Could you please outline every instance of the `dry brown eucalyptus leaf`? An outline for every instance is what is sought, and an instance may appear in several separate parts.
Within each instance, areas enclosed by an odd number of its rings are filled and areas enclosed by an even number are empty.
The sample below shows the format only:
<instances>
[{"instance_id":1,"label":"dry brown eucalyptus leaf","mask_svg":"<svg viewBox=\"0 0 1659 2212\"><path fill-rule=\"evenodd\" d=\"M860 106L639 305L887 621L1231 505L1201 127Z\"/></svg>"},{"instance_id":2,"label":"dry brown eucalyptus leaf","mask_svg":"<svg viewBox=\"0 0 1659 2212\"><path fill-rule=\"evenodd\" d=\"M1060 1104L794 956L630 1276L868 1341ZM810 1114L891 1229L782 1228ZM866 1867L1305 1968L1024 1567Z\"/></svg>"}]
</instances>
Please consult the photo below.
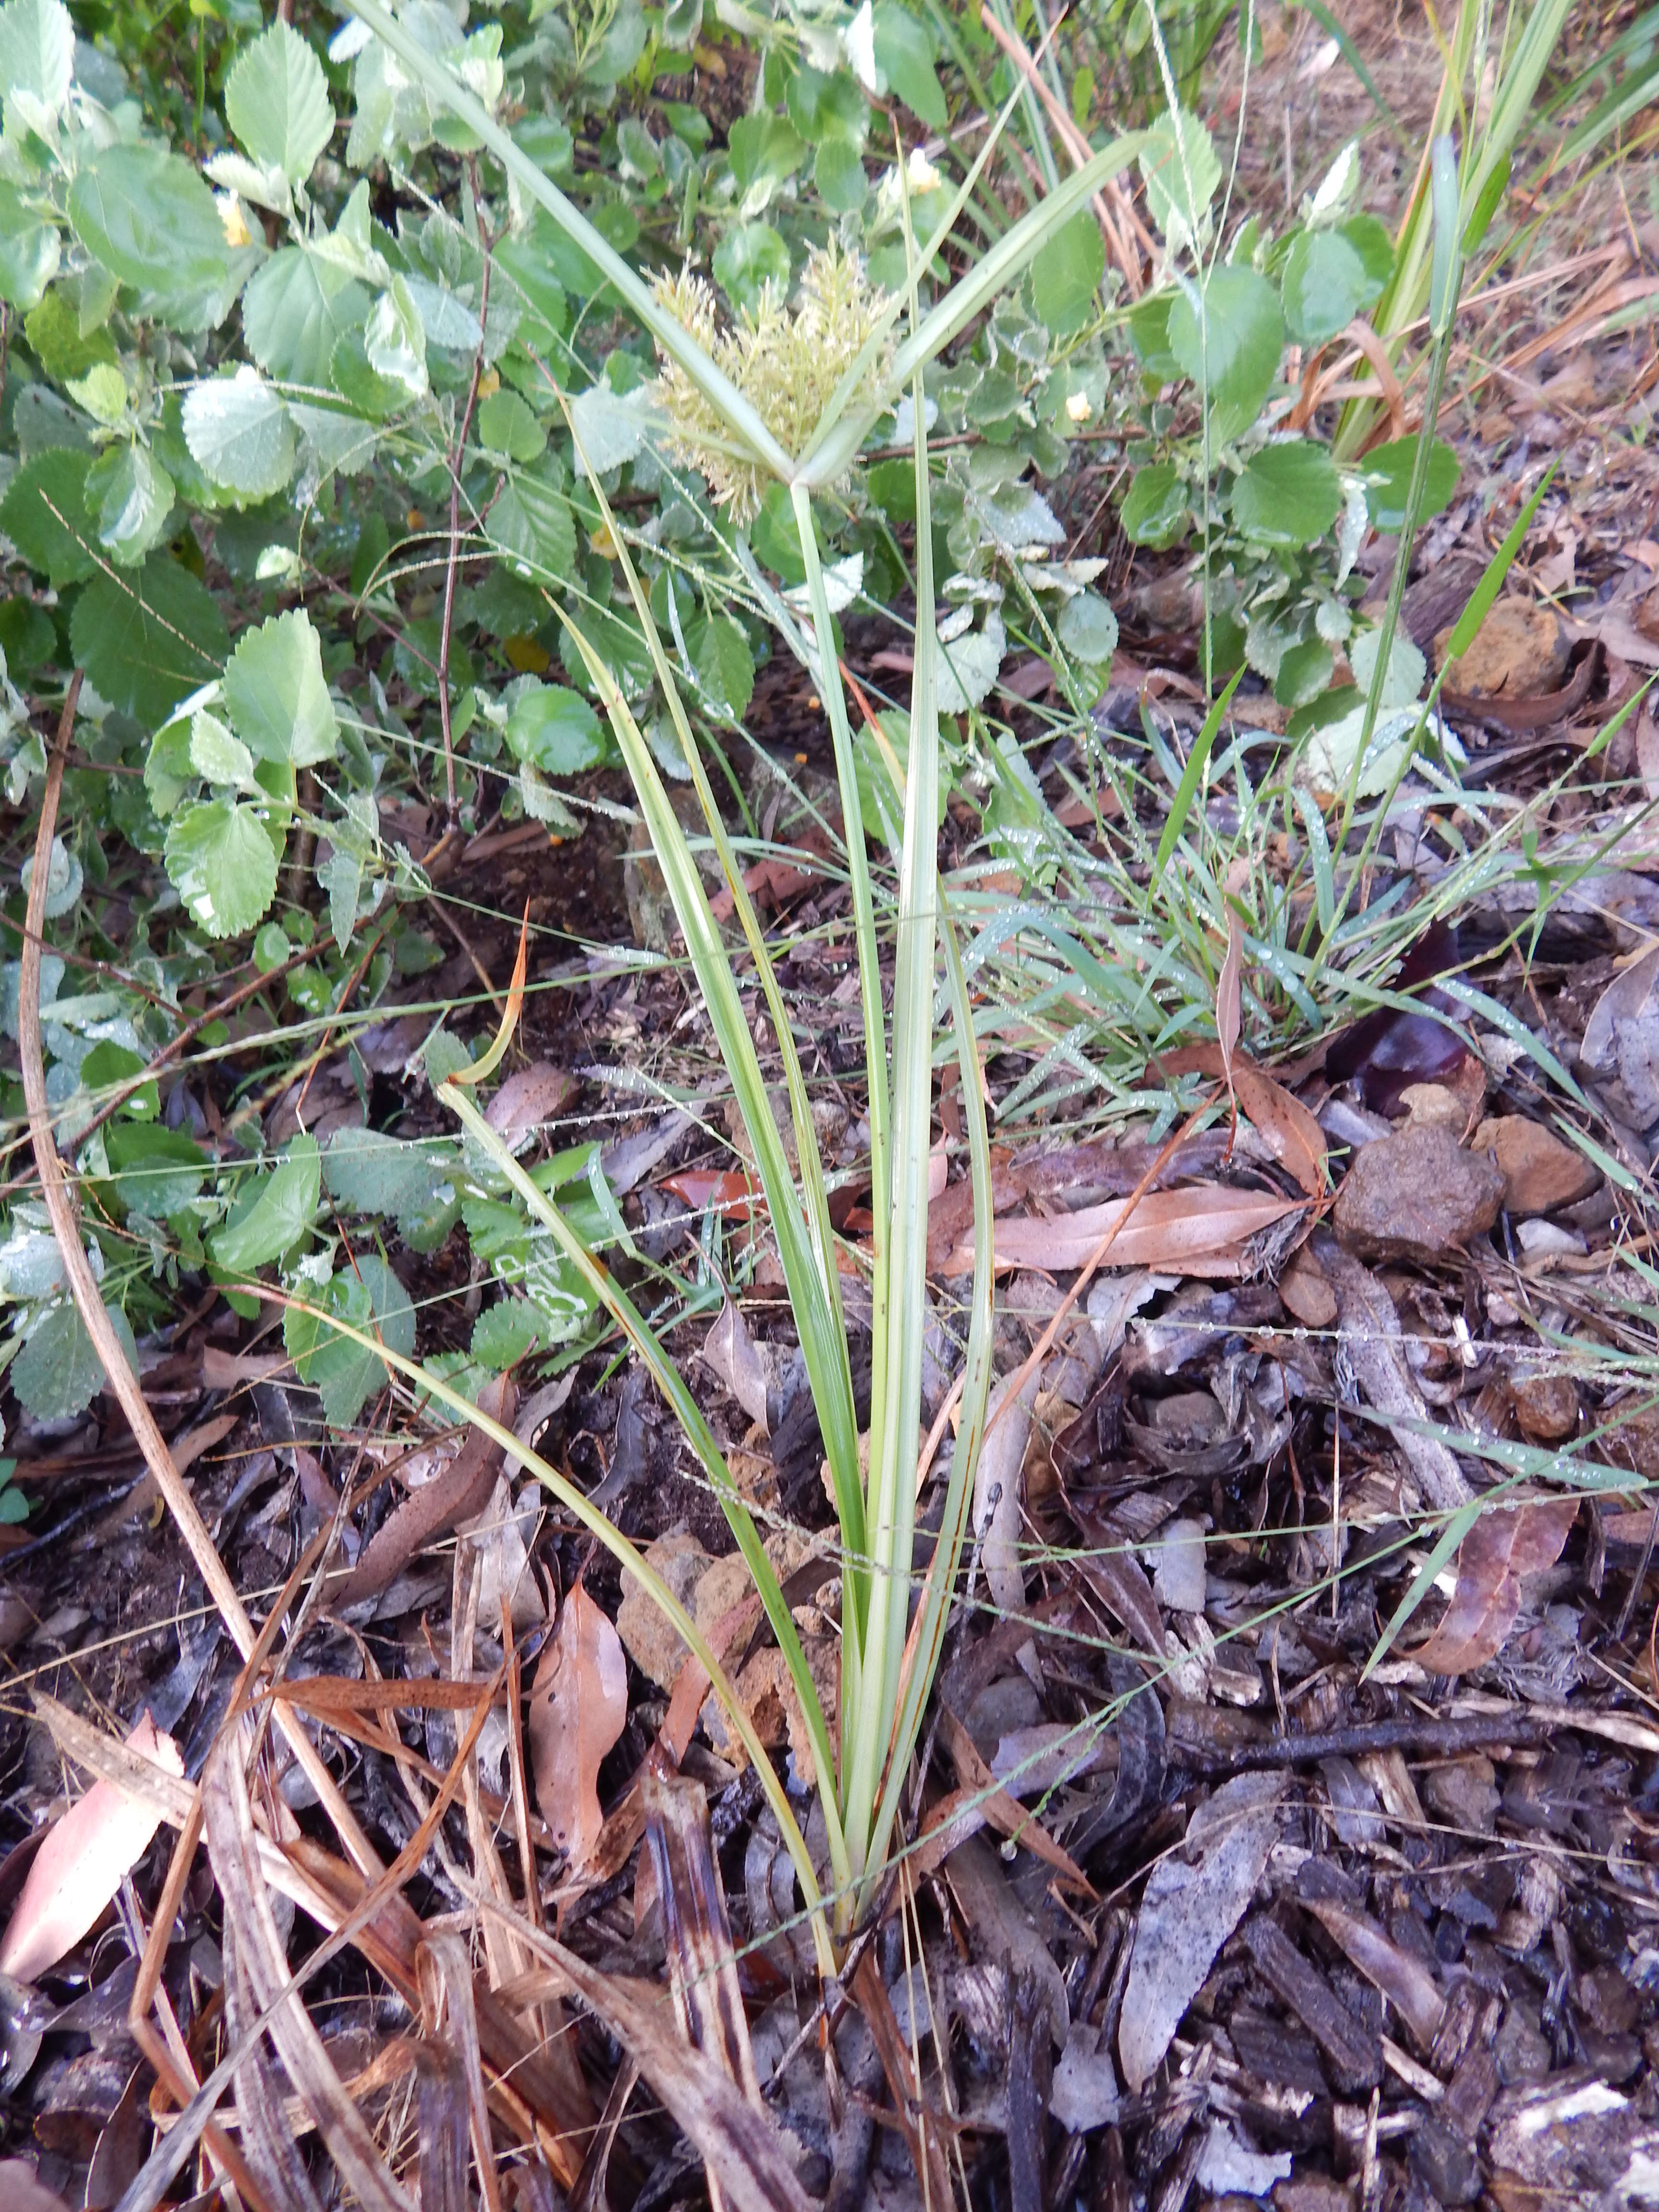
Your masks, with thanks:
<instances>
[{"instance_id":1,"label":"dry brown eucalyptus leaf","mask_svg":"<svg viewBox=\"0 0 1659 2212\"><path fill-rule=\"evenodd\" d=\"M529 1707L528 1730L538 1808L556 1841L567 1850L573 1869L582 1867L597 1845L604 1824L598 1791L599 1769L626 1725L628 1705L626 1660L616 1626L580 1583L565 1600L554 1637L538 1668Z\"/></svg>"}]
</instances>

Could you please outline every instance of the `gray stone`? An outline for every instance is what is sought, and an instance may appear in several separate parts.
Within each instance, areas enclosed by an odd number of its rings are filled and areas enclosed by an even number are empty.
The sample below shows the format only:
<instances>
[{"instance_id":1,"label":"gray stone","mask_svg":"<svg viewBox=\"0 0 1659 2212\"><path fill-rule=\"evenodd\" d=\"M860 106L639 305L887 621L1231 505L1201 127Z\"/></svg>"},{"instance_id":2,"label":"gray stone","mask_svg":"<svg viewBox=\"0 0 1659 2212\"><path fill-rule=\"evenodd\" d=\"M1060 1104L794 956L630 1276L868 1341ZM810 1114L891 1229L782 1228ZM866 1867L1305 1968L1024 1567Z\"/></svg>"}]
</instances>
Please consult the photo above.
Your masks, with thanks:
<instances>
[{"instance_id":1,"label":"gray stone","mask_svg":"<svg viewBox=\"0 0 1659 2212\"><path fill-rule=\"evenodd\" d=\"M1454 1257L1494 1224L1504 1196L1504 1177L1490 1158L1464 1150L1444 1127L1416 1125L1364 1146L1352 1161L1336 1199L1333 1223L1340 1243L1360 1258L1376 1261L1404 1261L1432 1267Z\"/></svg>"}]
</instances>

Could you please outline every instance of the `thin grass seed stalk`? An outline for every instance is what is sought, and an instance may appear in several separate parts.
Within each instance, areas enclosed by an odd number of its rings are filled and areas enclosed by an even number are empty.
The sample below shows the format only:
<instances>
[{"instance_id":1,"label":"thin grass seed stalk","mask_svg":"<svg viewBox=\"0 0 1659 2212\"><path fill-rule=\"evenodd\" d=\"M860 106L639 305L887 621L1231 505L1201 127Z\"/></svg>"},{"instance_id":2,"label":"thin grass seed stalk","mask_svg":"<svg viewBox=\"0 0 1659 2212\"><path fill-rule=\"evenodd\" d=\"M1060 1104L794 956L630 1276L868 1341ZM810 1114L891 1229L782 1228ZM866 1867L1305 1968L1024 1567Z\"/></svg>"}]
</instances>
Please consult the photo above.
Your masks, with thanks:
<instances>
[{"instance_id":1,"label":"thin grass seed stalk","mask_svg":"<svg viewBox=\"0 0 1659 2212\"><path fill-rule=\"evenodd\" d=\"M717 295L708 281L686 267L675 281L659 280L657 295L757 410L781 447L793 457L802 454L848 370L888 313L889 296L869 284L860 258L842 252L834 240L811 251L793 309L769 283L755 311L741 311L733 327L721 329ZM740 458L732 447L732 425L681 365L659 349L662 363L655 391L670 423L673 456L702 472L716 501L740 526L756 515L773 474L757 460ZM890 336L866 366L864 384L872 396L888 389L893 348Z\"/></svg>"}]
</instances>

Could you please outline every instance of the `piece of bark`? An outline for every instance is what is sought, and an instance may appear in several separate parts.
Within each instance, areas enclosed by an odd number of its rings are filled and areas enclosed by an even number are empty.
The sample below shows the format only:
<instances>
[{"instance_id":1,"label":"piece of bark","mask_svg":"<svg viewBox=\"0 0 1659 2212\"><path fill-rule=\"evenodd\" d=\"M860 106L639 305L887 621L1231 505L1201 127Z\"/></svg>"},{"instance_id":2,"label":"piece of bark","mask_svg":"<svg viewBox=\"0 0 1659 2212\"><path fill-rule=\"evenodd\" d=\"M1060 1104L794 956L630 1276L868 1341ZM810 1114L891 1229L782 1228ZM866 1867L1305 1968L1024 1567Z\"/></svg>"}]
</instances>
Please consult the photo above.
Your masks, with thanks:
<instances>
[{"instance_id":1,"label":"piece of bark","mask_svg":"<svg viewBox=\"0 0 1659 2212\"><path fill-rule=\"evenodd\" d=\"M1242 1932L1251 1958L1274 1994L1299 2017L1323 2052L1335 2087L1345 2096L1378 2087L1383 2075L1381 2040L1358 2021L1322 1975L1297 1949L1276 1920L1263 1913L1247 1922Z\"/></svg>"},{"instance_id":2,"label":"piece of bark","mask_svg":"<svg viewBox=\"0 0 1659 2212\"><path fill-rule=\"evenodd\" d=\"M1425 1504L1444 1511L1468 1503L1473 1494L1455 1456L1445 1445L1404 1424L1429 1422L1429 1412L1405 1362L1399 1316L1384 1286L1328 1233L1317 1231L1310 1242L1323 1274L1338 1298L1340 1338L1358 1385L1412 1469Z\"/></svg>"}]
</instances>

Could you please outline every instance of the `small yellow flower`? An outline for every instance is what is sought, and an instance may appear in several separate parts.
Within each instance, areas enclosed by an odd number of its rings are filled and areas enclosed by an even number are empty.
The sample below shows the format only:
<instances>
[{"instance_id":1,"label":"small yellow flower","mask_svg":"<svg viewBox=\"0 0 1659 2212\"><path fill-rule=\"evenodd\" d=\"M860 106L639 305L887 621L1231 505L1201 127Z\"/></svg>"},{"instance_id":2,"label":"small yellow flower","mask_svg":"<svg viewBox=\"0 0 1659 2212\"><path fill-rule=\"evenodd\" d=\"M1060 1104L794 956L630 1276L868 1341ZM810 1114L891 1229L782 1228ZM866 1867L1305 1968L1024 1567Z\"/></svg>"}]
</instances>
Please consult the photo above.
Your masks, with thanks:
<instances>
[{"instance_id":1,"label":"small yellow flower","mask_svg":"<svg viewBox=\"0 0 1659 2212\"><path fill-rule=\"evenodd\" d=\"M499 373L493 368L483 371L479 377L477 387L477 396L480 400L492 397L500 389L501 382Z\"/></svg>"},{"instance_id":2,"label":"small yellow flower","mask_svg":"<svg viewBox=\"0 0 1659 2212\"><path fill-rule=\"evenodd\" d=\"M915 195L922 196L939 189L943 180L939 173L920 147L911 149L907 163L908 181L910 191Z\"/></svg>"},{"instance_id":3,"label":"small yellow flower","mask_svg":"<svg viewBox=\"0 0 1659 2212\"><path fill-rule=\"evenodd\" d=\"M1066 404L1066 411L1070 421L1079 426L1087 422L1094 411L1091 402L1086 394L1079 392L1070 394Z\"/></svg>"},{"instance_id":4,"label":"small yellow flower","mask_svg":"<svg viewBox=\"0 0 1659 2212\"><path fill-rule=\"evenodd\" d=\"M243 247L253 243L238 194L234 191L222 191L215 195L219 217L228 244L234 248Z\"/></svg>"}]
</instances>

